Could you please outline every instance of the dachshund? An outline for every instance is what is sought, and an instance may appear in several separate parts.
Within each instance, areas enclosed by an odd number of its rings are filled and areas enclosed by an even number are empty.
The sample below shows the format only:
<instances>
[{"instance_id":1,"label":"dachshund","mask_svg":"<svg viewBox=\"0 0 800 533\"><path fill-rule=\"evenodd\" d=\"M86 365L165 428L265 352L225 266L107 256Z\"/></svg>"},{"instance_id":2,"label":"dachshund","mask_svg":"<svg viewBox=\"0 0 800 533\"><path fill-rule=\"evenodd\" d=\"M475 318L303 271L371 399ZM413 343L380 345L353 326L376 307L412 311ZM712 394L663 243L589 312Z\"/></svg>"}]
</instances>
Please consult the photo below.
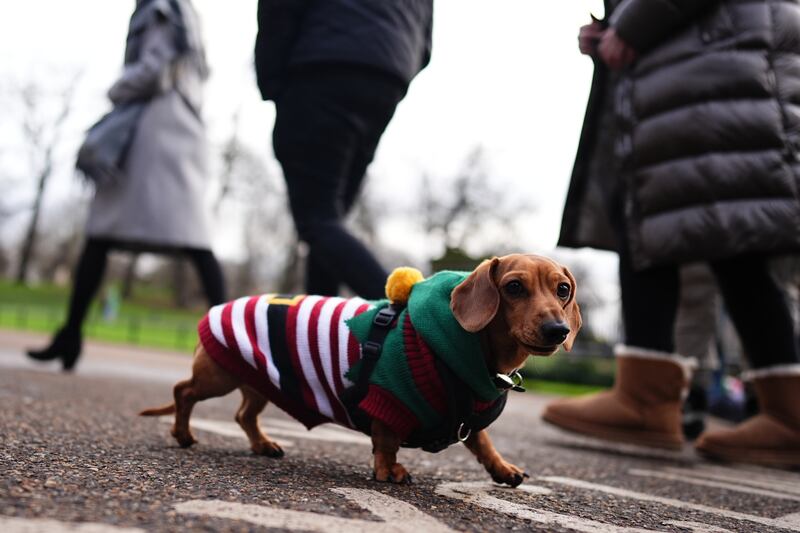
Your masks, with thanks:
<instances>
[{"instance_id":1,"label":"dachshund","mask_svg":"<svg viewBox=\"0 0 800 533\"><path fill-rule=\"evenodd\" d=\"M197 401L223 396L239 387L243 398L235 418L248 437L253 453L280 458L284 451L259 428L258 416L270 400L309 427L331 421L370 434L373 444L374 480L408 484L412 478L396 457L401 446L406 446L415 429L410 426L421 417L419 407L409 408L402 404L403 390L394 391L388 384L399 368L416 379L421 368L441 368L444 353L453 343L451 371L459 387L480 389L485 395L473 395L476 406L493 394L502 400L499 411L505 403L505 391L484 388L491 376L506 378L520 369L530 355L550 356L560 348L570 350L582 323L576 296L576 280L567 268L546 257L527 254L514 254L485 260L471 273L442 272L411 286L408 306L395 319L368 383L368 393L353 411L344 404L342 390L358 381L351 371L365 354L370 321L358 320L375 312L378 302L342 298L265 296L240 299L211 309L199 326L201 341L195 351L191 378L174 385L174 404L142 411L141 416L176 414L171 434L183 448L196 442L189 428L190 412ZM492 443L484 426L464 432L461 423L457 435L496 482L516 487L527 475L519 468L503 459ZM428 376L414 391L433 406L448 404L441 383L447 380L438 375ZM461 361L467 352L476 354L478 361ZM400 346L398 358L388 354L390 346ZM477 377L463 374L469 365L477 369ZM367 421L359 427L354 421L357 416ZM410 372L405 366L412 358L415 362ZM395 329L398 341L389 340Z\"/></svg>"}]
</instances>

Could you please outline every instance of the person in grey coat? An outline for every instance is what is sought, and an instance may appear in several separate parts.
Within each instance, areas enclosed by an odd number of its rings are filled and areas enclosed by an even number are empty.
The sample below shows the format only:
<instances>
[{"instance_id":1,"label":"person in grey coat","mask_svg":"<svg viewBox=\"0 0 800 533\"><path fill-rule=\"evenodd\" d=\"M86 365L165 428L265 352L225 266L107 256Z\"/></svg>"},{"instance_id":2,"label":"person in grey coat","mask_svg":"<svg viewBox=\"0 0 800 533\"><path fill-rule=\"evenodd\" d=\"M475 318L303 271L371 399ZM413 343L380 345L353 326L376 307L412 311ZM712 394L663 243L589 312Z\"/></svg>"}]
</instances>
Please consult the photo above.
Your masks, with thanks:
<instances>
[{"instance_id":1,"label":"person in grey coat","mask_svg":"<svg viewBox=\"0 0 800 533\"><path fill-rule=\"evenodd\" d=\"M383 298L387 273L366 246L348 231L343 220L356 202L368 166L373 159L378 142L414 76L427 65L430 57L433 0L260 0L258 7L259 28L255 48L256 74L263 98L275 101L276 117L273 133L273 146L286 180L291 211L299 236L309 247L305 284L309 294L337 295L342 284L366 299Z\"/></svg>"},{"instance_id":2,"label":"person in grey coat","mask_svg":"<svg viewBox=\"0 0 800 533\"><path fill-rule=\"evenodd\" d=\"M614 391L549 405L543 418L560 427L602 438L668 448L680 447L683 442L680 426L681 399L691 373L692 361L675 353L674 324L679 298L679 264L697 261L708 262L746 352L761 413L729 431L706 431L694 445L701 453L721 459L788 466L800 466L800 355L786 298L770 272L770 258L777 253L800 253L800 39L800 3L796 0L608 0L605 19L582 27L579 38L580 51L595 58L596 70L563 218L560 245L573 247L590 246L619 252L620 280L626 345L617 349L617 378Z\"/></svg>"},{"instance_id":3,"label":"person in grey coat","mask_svg":"<svg viewBox=\"0 0 800 533\"><path fill-rule=\"evenodd\" d=\"M203 196L208 173L205 128L200 115L203 85L209 75L197 15L189 0L138 0L130 22L123 73L107 93L115 107L135 102L145 102L121 167L120 178L114 181L98 181L87 224L87 240L75 273L67 321L46 349L27 352L36 360L61 359L64 369L69 370L75 365L81 350L81 326L103 276L109 251L113 249L185 254L197 269L210 306L225 301L224 282L220 266L211 251L203 205Z\"/></svg>"}]
</instances>

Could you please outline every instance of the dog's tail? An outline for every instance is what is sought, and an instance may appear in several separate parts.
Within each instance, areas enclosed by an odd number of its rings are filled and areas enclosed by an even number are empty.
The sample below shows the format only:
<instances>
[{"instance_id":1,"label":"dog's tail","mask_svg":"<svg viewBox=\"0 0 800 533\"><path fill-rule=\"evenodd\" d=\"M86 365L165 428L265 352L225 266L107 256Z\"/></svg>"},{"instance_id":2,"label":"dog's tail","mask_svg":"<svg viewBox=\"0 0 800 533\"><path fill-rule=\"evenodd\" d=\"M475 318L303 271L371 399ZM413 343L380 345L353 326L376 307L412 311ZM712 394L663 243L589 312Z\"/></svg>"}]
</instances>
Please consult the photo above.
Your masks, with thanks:
<instances>
[{"instance_id":1,"label":"dog's tail","mask_svg":"<svg viewBox=\"0 0 800 533\"><path fill-rule=\"evenodd\" d=\"M138 416L159 416L171 414L174 414L176 410L175 403L170 404L162 407L146 409L140 412Z\"/></svg>"}]
</instances>

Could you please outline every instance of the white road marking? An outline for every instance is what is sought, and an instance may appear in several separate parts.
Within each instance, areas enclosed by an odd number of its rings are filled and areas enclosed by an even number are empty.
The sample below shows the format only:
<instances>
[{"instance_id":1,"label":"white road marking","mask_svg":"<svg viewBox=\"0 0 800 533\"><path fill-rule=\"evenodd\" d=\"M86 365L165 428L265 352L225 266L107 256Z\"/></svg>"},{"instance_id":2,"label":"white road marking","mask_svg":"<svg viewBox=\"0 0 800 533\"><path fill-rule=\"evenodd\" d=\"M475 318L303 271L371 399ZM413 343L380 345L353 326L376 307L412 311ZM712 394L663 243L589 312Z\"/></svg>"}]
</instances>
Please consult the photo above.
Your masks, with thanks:
<instances>
[{"instance_id":1,"label":"white road marking","mask_svg":"<svg viewBox=\"0 0 800 533\"><path fill-rule=\"evenodd\" d=\"M794 513L780 517L781 520L783 521L797 526L800 527L800 512L796 513Z\"/></svg>"},{"instance_id":2,"label":"white road marking","mask_svg":"<svg viewBox=\"0 0 800 533\"><path fill-rule=\"evenodd\" d=\"M240 520L264 527L286 529L297 531L314 531L323 533L454 533L453 530L409 504L373 490L348 488L331 489L373 513L383 521L344 518L303 511L290 510L268 506L211 500L193 500L179 503L174 506L178 513L199 515Z\"/></svg>"},{"instance_id":3,"label":"white road marking","mask_svg":"<svg viewBox=\"0 0 800 533\"><path fill-rule=\"evenodd\" d=\"M422 512L413 505L373 490L352 488L333 488L332 492L340 494L380 518L389 525L399 531L405 531L409 533L446 533L454 531L434 518Z\"/></svg>"},{"instance_id":4,"label":"white road marking","mask_svg":"<svg viewBox=\"0 0 800 533\"><path fill-rule=\"evenodd\" d=\"M664 525L669 525L676 526L682 529L686 529L694 533L733 533L732 531L727 529L716 526L704 524L697 522L693 522L673 520L668 520L661 523Z\"/></svg>"},{"instance_id":5,"label":"white road marking","mask_svg":"<svg viewBox=\"0 0 800 533\"><path fill-rule=\"evenodd\" d=\"M145 533L145 530L137 528L129 528L116 526L109 524L85 522L79 523L62 522L57 520L36 518L32 519L17 517L0 516L0 530L4 533L123 533Z\"/></svg>"},{"instance_id":6,"label":"white road marking","mask_svg":"<svg viewBox=\"0 0 800 533\"><path fill-rule=\"evenodd\" d=\"M283 447L290 447L295 445L294 441L281 439L286 437L295 439L333 442L347 444L356 444L371 446L371 439L355 431L331 425L315 428L310 432L300 423L270 418L262 419L262 428L269 437L275 437L276 442ZM237 423L193 417L190 422L190 426L195 429L212 432L225 436L245 438L247 437ZM173 420L172 416L160 417L161 422L172 424Z\"/></svg>"},{"instance_id":7,"label":"white road marking","mask_svg":"<svg viewBox=\"0 0 800 533\"><path fill-rule=\"evenodd\" d=\"M193 418L190 423L190 428L205 431L229 437L247 439L246 435L238 424L205 419ZM273 439L282 447L292 447L295 445L293 441L278 439ZM164 419L163 421L173 423L171 418L168 420Z\"/></svg>"},{"instance_id":8,"label":"white road marking","mask_svg":"<svg viewBox=\"0 0 800 533\"><path fill-rule=\"evenodd\" d=\"M476 505L489 510L542 524L567 528L584 533L653 533L653 531L639 528L619 526L573 516L538 509L501 499L491 495L492 491L504 491L510 494L522 492L537 495L545 495L551 493L551 489L530 485L521 485L515 489L500 487L487 482L458 483L458 482L441 484L434 490L437 494L455 499L470 504Z\"/></svg>"},{"instance_id":9,"label":"white road marking","mask_svg":"<svg viewBox=\"0 0 800 533\"><path fill-rule=\"evenodd\" d=\"M663 479L701 486L719 488L732 491L794 501L800 501L800 495L794 495L772 490L768 490L746 485L747 481L742 480L738 480L734 483L703 479L706 475L700 474L696 477L694 472L690 469L684 469L679 473L664 472L644 469L631 469L627 472L632 475L639 476Z\"/></svg>"},{"instance_id":10,"label":"white road marking","mask_svg":"<svg viewBox=\"0 0 800 533\"><path fill-rule=\"evenodd\" d=\"M538 478L548 482L583 489L597 491L621 497L643 501L657 503L683 509L688 509L724 517L726 518L751 522L772 527L787 529L800 532L800 524L781 518L774 519L711 507L706 505L687 502L671 498L656 496L630 490L559 476L546 476Z\"/></svg>"},{"instance_id":11,"label":"white road marking","mask_svg":"<svg viewBox=\"0 0 800 533\"><path fill-rule=\"evenodd\" d=\"M711 466L699 466L692 468L679 468L667 467L662 470L679 475L687 475L728 482L739 485L746 485L800 496L800 476L796 476L795 479L784 477L783 472L763 472L759 470L744 470L732 468L723 468Z\"/></svg>"}]
</instances>

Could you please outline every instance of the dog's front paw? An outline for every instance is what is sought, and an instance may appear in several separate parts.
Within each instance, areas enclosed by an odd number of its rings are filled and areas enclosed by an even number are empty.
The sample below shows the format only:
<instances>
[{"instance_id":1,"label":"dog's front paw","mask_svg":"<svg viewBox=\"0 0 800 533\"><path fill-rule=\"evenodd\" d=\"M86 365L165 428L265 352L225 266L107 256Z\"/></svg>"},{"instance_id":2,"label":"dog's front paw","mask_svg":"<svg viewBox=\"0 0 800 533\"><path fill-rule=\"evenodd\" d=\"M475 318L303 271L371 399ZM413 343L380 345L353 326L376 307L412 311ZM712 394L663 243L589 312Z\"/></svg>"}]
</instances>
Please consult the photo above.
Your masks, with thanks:
<instances>
[{"instance_id":1,"label":"dog's front paw","mask_svg":"<svg viewBox=\"0 0 800 533\"><path fill-rule=\"evenodd\" d=\"M374 470L373 477L375 480L383 482L389 482L397 484L411 484L412 480L411 476L402 464L398 463L395 463L388 467L378 467Z\"/></svg>"},{"instance_id":2,"label":"dog's front paw","mask_svg":"<svg viewBox=\"0 0 800 533\"><path fill-rule=\"evenodd\" d=\"M272 458L280 458L284 456L284 451L275 441L265 440L253 445L251 448L255 455L266 456Z\"/></svg>"},{"instance_id":3,"label":"dog's front paw","mask_svg":"<svg viewBox=\"0 0 800 533\"><path fill-rule=\"evenodd\" d=\"M490 469L487 469L494 481L501 484L506 484L512 487L516 487L522 483L525 478L530 477L523 470L512 464L505 461L499 461L494 463Z\"/></svg>"}]
</instances>

